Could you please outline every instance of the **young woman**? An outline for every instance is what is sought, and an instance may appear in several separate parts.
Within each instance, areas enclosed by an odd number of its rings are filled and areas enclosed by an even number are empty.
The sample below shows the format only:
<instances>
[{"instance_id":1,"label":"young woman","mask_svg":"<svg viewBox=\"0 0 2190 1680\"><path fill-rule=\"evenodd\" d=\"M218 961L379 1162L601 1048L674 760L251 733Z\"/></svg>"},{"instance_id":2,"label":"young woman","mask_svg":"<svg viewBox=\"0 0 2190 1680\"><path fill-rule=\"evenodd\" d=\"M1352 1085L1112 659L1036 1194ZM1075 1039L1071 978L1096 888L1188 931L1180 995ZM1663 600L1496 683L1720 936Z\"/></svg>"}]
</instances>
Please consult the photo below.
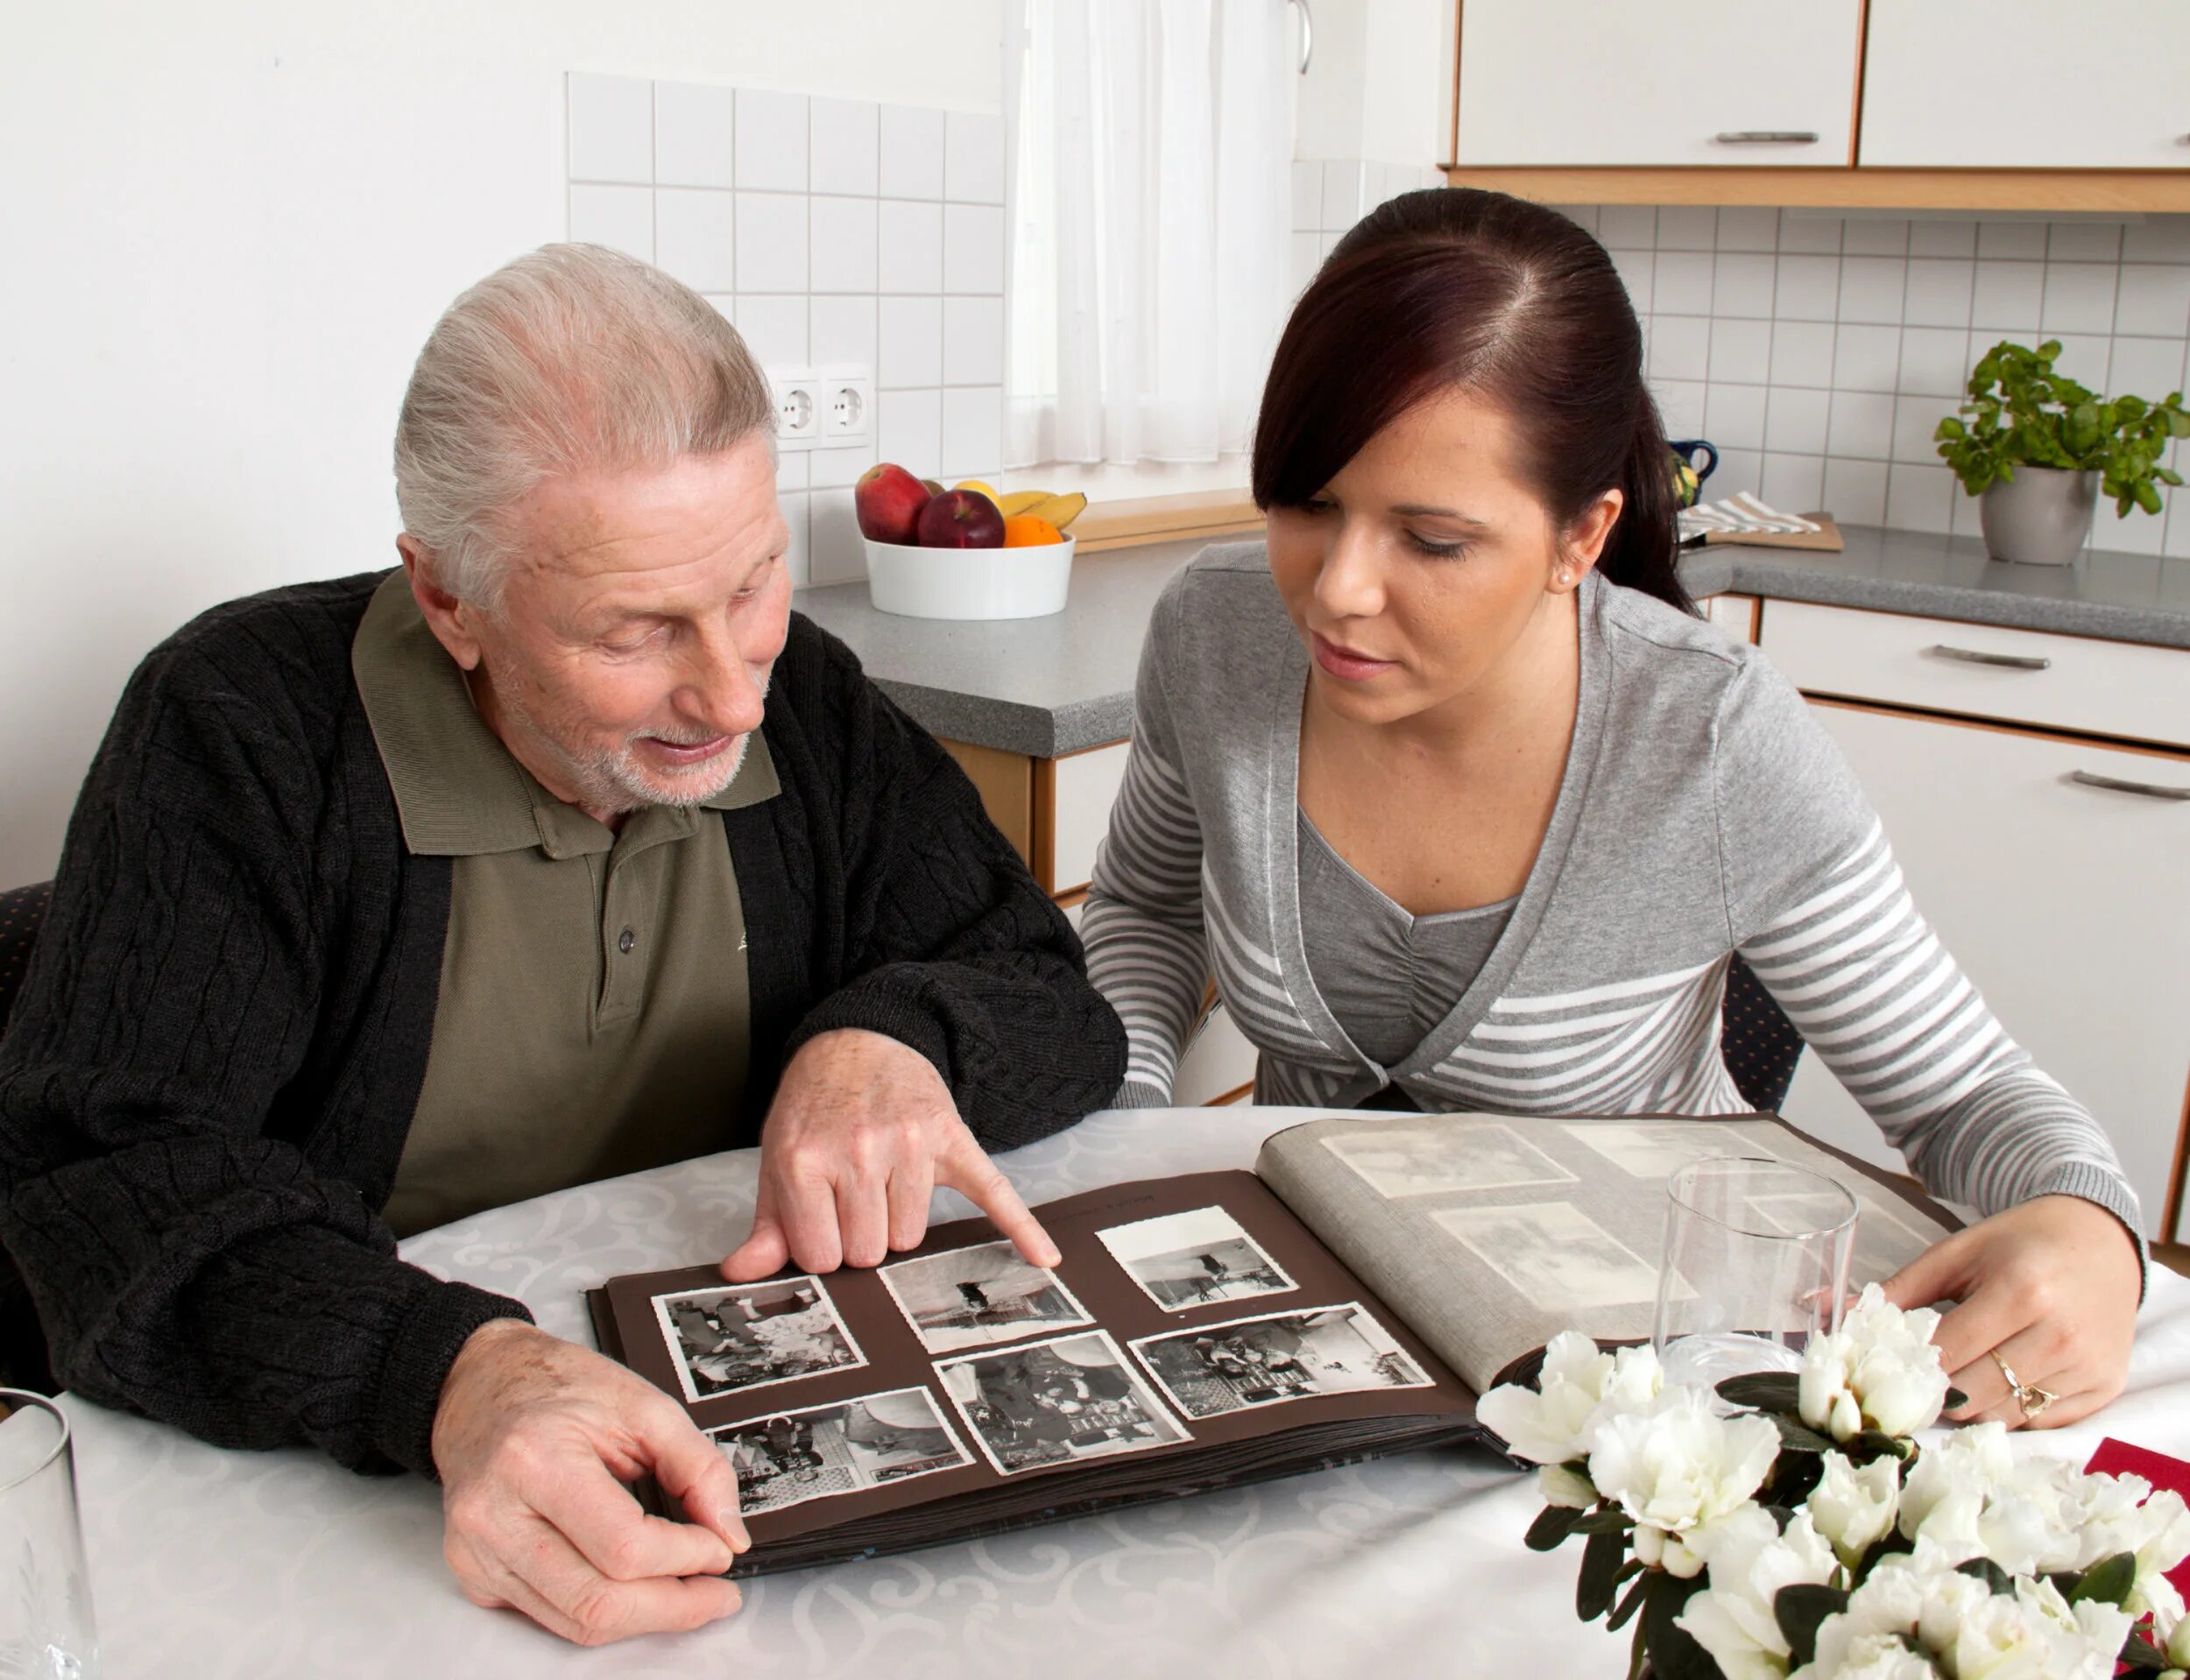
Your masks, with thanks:
<instances>
[{"instance_id":1,"label":"young woman","mask_svg":"<svg viewBox=\"0 0 2190 1680\"><path fill-rule=\"evenodd\" d=\"M1261 1048L1258 1101L1597 1114L1744 1110L1718 1053L1720 1005L1730 955L1738 952L1933 1191L1989 1215L1907 1267L1890 1291L1902 1305L1958 1300L1939 1338L1972 1418L2072 1422L2120 1392L2142 1283L2138 1204L2095 1120L2008 1038L1912 906L1876 816L1835 748L1783 676L1696 618L1677 579L1667 445L1642 378L1640 327L1607 253L1558 212L1493 193L1431 189L1390 201L1342 239L1298 304L1274 358L1254 446L1252 479L1268 541L1210 550L1166 589L1142 653L1131 759L1084 918L1091 977L1128 1026L1132 1061L1120 1103L1163 1104L1212 974L1235 1022Z\"/></svg>"}]
</instances>

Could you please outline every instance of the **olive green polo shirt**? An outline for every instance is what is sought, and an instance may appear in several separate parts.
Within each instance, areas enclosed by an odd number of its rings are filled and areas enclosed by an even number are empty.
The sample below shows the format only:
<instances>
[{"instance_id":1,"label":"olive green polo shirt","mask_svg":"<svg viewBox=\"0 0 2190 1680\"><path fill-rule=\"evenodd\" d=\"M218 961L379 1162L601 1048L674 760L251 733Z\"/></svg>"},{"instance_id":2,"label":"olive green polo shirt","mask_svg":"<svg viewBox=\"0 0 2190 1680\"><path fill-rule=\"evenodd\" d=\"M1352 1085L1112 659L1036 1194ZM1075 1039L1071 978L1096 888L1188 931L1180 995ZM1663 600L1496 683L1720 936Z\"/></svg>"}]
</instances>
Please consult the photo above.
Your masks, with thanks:
<instances>
[{"instance_id":1,"label":"olive green polo shirt","mask_svg":"<svg viewBox=\"0 0 2190 1680\"><path fill-rule=\"evenodd\" d=\"M744 1091L750 1035L745 929L734 865L717 811L761 802L781 791L763 738L755 732L731 785L702 808L660 806L632 811L616 831L549 794L513 757L476 710L461 669L433 637L399 569L377 590L353 642L352 667L411 853L451 858L451 904L427 1068L384 1218L399 1236L551 1191L722 1148Z\"/></svg>"}]
</instances>

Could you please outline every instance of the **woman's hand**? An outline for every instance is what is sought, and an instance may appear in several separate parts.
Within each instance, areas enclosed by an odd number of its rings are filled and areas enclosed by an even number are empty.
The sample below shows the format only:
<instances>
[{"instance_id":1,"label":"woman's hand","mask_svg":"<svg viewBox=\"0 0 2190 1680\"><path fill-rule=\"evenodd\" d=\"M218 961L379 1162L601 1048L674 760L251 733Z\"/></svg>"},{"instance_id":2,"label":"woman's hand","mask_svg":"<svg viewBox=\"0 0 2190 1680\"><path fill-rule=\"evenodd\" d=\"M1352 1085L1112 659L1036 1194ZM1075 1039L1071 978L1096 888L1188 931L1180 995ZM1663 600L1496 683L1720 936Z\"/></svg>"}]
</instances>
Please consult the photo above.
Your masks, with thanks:
<instances>
[{"instance_id":1,"label":"woman's hand","mask_svg":"<svg viewBox=\"0 0 2190 1680\"><path fill-rule=\"evenodd\" d=\"M2142 1281L2137 1248L2119 1218L2096 1204L2067 1195L2050 1195L2009 1210L1942 1239L1886 1282L1885 1295L1904 1309L1954 1301L1933 1335L1944 1365L1969 1403L1946 1416L1953 1422L2001 1421L2010 1428L2060 1426L2080 1421L2114 1398L2123 1387ZM2020 1384L2043 1388L2058 1398L2027 1417L2001 1368L2003 1361Z\"/></svg>"}]
</instances>

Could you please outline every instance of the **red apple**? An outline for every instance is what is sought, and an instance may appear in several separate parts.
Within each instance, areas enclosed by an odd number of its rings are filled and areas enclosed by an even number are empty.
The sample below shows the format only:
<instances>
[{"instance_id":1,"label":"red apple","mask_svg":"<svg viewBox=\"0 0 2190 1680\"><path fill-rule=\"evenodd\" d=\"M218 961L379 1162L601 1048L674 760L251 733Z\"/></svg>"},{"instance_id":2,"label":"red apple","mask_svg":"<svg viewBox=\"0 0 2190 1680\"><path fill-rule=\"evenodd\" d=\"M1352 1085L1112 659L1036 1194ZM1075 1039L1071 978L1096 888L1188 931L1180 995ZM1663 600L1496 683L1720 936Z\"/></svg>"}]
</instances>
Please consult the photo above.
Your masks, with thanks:
<instances>
[{"instance_id":1,"label":"red apple","mask_svg":"<svg viewBox=\"0 0 2190 1680\"><path fill-rule=\"evenodd\" d=\"M855 484L855 512L863 535L875 541L904 546L914 546L921 540L916 533L921 513L932 498L922 481L898 465L883 462L868 469Z\"/></svg>"},{"instance_id":2,"label":"red apple","mask_svg":"<svg viewBox=\"0 0 2190 1680\"><path fill-rule=\"evenodd\" d=\"M921 512L918 523L918 541L923 547L966 548L1002 547L1004 535L1003 517L994 503L976 491L950 491L931 498Z\"/></svg>"}]
</instances>

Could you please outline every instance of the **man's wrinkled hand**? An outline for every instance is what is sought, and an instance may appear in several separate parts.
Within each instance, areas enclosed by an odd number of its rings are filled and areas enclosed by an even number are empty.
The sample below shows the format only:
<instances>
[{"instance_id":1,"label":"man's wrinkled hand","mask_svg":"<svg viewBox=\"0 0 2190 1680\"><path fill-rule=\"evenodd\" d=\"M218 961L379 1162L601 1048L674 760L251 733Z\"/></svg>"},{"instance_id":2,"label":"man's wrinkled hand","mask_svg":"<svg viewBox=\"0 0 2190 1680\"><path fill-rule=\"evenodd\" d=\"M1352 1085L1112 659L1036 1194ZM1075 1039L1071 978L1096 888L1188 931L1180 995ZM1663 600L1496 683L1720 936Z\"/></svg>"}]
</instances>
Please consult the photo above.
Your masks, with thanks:
<instances>
[{"instance_id":1,"label":"man's wrinkled hand","mask_svg":"<svg viewBox=\"0 0 2190 1680\"><path fill-rule=\"evenodd\" d=\"M721 1264L726 1281L759 1280L793 1262L808 1273L879 1265L891 1251L915 1247L925 1234L932 1192L939 1185L958 1190L980 1209L1031 1264L1050 1267L1059 1262L1055 1246L961 1119L947 1086L926 1056L886 1035L850 1028L822 1034L804 1045L786 1069L763 1131L760 1175L753 1227L747 1239Z\"/></svg>"},{"instance_id":2,"label":"man's wrinkled hand","mask_svg":"<svg viewBox=\"0 0 2190 1680\"><path fill-rule=\"evenodd\" d=\"M468 1338L445 1380L432 1431L432 1454L444 1486L445 1556L466 1596L483 1606L514 1607L560 1636L595 1646L641 1633L690 1630L736 1611L741 1599L736 1585L717 1578L750 1543L738 1513L734 1469L667 1394L611 1360L515 1320L493 1320ZM623 1483L648 1472L682 1504L690 1521L676 1523L646 1514Z\"/></svg>"}]
</instances>

